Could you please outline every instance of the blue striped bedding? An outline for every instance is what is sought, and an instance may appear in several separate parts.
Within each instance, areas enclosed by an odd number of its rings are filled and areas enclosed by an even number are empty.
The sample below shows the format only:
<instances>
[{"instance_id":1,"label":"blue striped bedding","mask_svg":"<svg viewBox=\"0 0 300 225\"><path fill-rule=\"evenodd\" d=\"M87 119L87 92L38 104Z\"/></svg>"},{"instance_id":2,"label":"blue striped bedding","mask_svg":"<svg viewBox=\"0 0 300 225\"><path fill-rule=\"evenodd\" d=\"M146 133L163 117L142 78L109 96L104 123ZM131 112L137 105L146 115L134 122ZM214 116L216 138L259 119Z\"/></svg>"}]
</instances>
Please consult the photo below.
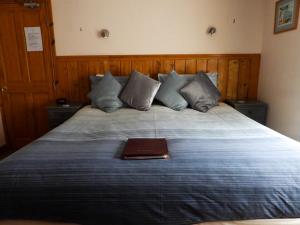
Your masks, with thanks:
<instances>
[{"instance_id":1,"label":"blue striped bedding","mask_svg":"<svg viewBox=\"0 0 300 225\"><path fill-rule=\"evenodd\" d=\"M109 114L87 107L83 109L67 122L6 159L0 162L0 219L22 219L73 222L90 225L152 224L177 225L187 225L210 221L286 218L300 218L300 144L269 129L247 118L223 103L205 114L189 109L182 112L176 112L161 106L155 106L148 112L141 112L131 109L125 109ZM167 137L170 154L170 160L125 161L118 159L128 137Z\"/></svg>"}]
</instances>

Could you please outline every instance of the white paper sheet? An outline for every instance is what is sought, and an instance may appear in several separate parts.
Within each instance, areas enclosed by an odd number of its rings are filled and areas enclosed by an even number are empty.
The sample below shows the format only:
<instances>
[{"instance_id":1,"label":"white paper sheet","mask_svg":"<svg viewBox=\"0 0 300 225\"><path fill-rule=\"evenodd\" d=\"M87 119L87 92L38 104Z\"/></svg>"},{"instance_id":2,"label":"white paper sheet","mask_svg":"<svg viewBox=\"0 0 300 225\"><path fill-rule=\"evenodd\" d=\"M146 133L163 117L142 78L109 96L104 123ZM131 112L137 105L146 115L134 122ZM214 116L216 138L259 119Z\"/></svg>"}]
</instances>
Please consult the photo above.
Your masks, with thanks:
<instances>
[{"instance_id":1,"label":"white paper sheet","mask_svg":"<svg viewBox=\"0 0 300 225\"><path fill-rule=\"evenodd\" d=\"M41 31L40 27L26 27L24 28L25 32L26 42L27 46L27 50L28 52L43 51L43 47Z\"/></svg>"}]
</instances>

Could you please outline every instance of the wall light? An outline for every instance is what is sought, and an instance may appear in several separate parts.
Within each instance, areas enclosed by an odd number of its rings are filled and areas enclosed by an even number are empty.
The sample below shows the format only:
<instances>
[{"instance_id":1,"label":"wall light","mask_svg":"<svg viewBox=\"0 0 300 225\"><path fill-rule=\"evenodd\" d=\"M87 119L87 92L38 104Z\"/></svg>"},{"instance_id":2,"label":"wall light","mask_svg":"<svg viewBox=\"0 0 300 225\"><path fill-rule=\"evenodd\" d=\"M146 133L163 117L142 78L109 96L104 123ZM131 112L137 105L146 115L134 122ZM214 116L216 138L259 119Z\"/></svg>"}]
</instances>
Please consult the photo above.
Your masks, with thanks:
<instances>
[{"instance_id":1,"label":"wall light","mask_svg":"<svg viewBox=\"0 0 300 225\"><path fill-rule=\"evenodd\" d=\"M105 38L103 39L108 39L110 36L110 34L109 30L106 29L102 29L99 33L100 37Z\"/></svg>"},{"instance_id":2,"label":"wall light","mask_svg":"<svg viewBox=\"0 0 300 225\"><path fill-rule=\"evenodd\" d=\"M213 26L209 26L206 33L211 36L215 35L217 31L216 27Z\"/></svg>"}]
</instances>

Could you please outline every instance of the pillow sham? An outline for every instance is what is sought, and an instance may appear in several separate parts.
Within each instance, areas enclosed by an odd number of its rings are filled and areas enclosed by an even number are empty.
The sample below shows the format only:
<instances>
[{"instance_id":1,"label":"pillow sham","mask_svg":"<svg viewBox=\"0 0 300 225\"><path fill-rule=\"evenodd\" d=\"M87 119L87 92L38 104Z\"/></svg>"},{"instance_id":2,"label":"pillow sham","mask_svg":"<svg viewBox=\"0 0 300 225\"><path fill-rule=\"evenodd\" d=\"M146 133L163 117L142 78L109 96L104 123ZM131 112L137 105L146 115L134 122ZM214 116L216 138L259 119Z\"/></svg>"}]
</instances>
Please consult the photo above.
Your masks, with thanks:
<instances>
[{"instance_id":1,"label":"pillow sham","mask_svg":"<svg viewBox=\"0 0 300 225\"><path fill-rule=\"evenodd\" d=\"M221 96L220 92L219 91L211 81L208 76L204 73L200 71L195 77L193 81L192 81L187 85L183 88L182 88L180 92L191 106L194 109L201 112L206 112L213 107L218 105L218 102Z\"/></svg>"},{"instance_id":2,"label":"pillow sham","mask_svg":"<svg viewBox=\"0 0 300 225\"><path fill-rule=\"evenodd\" d=\"M151 106L155 96L159 88L161 83L155 80L136 71L134 71L131 75L127 84L122 92L120 96L121 100L123 101L130 106L136 109L141 111L145 111L149 110Z\"/></svg>"},{"instance_id":3,"label":"pillow sham","mask_svg":"<svg viewBox=\"0 0 300 225\"><path fill-rule=\"evenodd\" d=\"M183 110L184 109L188 106L188 103L182 96L179 92L181 88L182 88L187 84L187 80L177 75L176 71L172 71L168 76L164 83L162 83L157 94L155 98L165 105L166 106L174 110L179 111Z\"/></svg>"},{"instance_id":4,"label":"pillow sham","mask_svg":"<svg viewBox=\"0 0 300 225\"><path fill-rule=\"evenodd\" d=\"M122 89L122 85L110 74L112 73L106 73L102 79L101 80L101 81L94 85L94 87L88 95L91 100L92 107L96 107L104 111L105 112L113 112L122 107L123 105L122 101L118 98L119 95Z\"/></svg>"},{"instance_id":5,"label":"pillow sham","mask_svg":"<svg viewBox=\"0 0 300 225\"><path fill-rule=\"evenodd\" d=\"M211 73L206 73L209 78L216 87L218 86L218 73L214 72L209 72ZM191 81L195 78L196 74L182 74L178 76L183 77L183 79L185 79L187 83ZM164 83L166 80L168 76L168 74L158 74L158 80L162 83ZM174 70L173 72L175 72Z\"/></svg>"}]
</instances>

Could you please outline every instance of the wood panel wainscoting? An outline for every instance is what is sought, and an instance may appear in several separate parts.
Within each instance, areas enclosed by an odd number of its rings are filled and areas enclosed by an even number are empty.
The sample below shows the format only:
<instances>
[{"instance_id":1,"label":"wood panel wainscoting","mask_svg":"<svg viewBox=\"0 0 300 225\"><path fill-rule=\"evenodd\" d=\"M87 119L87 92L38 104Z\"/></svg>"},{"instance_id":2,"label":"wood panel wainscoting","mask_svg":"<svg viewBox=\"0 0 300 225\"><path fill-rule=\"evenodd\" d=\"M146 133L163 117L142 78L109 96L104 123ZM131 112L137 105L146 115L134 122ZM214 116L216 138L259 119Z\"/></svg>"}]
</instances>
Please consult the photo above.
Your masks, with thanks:
<instances>
[{"instance_id":1,"label":"wood panel wainscoting","mask_svg":"<svg viewBox=\"0 0 300 225\"><path fill-rule=\"evenodd\" d=\"M88 102L87 95L90 89L88 76L95 74L102 74L109 69L114 75L128 76L134 69L145 74L150 74L152 78L157 78L157 73L168 73L174 69L180 74L194 74L198 71L213 72L218 72L219 76L218 87L222 94L222 99L237 99L241 100L252 99L256 99L257 95L260 61L260 54L234 54L212 55L197 55L143 55L139 56L135 55L115 56L56 56L55 90L57 98L64 97L73 102Z\"/></svg>"}]
</instances>

